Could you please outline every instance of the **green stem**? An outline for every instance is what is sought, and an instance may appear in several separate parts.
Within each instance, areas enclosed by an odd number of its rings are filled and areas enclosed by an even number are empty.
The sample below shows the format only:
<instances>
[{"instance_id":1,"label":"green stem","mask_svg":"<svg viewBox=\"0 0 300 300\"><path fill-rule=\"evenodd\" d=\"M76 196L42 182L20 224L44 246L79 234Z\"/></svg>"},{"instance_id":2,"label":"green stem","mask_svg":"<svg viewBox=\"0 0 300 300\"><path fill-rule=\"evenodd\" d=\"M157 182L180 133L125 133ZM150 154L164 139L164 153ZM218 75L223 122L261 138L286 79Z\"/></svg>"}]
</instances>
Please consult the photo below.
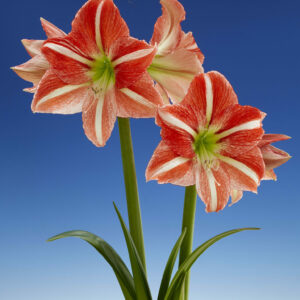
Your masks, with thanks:
<instances>
[{"instance_id":1,"label":"green stem","mask_svg":"<svg viewBox=\"0 0 300 300\"><path fill-rule=\"evenodd\" d=\"M193 242L194 228L195 218L196 206L197 194L195 185L186 187L185 194L184 206L182 224L182 230L186 227L186 234L180 249L179 267L189 255L192 251ZM190 277L190 273L191 272L187 273L185 281L184 295L181 299L188 300L189 286Z\"/></svg>"},{"instance_id":2,"label":"green stem","mask_svg":"<svg viewBox=\"0 0 300 300\"><path fill-rule=\"evenodd\" d=\"M126 193L127 205L129 224L130 233L134 242L138 252L146 273L146 264L144 244L143 234L142 223L138 191L134 158L130 126L130 120L126 118L118 118L120 140L123 168L124 177Z\"/></svg>"}]
</instances>

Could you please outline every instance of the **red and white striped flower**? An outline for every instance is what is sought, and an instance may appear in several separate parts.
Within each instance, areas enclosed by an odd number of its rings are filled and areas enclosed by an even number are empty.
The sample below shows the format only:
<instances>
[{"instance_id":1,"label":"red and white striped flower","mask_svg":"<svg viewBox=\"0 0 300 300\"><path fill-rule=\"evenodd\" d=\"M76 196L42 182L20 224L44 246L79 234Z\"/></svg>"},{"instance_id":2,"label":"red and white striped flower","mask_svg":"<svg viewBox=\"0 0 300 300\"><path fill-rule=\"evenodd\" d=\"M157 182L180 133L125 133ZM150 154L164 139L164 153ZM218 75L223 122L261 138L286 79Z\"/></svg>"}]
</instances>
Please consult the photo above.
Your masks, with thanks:
<instances>
[{"instance_id":1,"label":"red and white striped flower","mask_svg":"<svg viewBox=\"0 0 300 300\"><path fill-rule=\"evenodd\" d=\"M204 56L198 47L191 32L186 33L182 31L180 23L185 19L185 11L182 5L176 0L161 0L162 10L162 16L159 17L155 25L153 34L150 44L157 45L158 49L157 53L148 71L152 78L157 82L159 90L164 98L165 103L169 103L169 97L174 102L180 102L186 94L189 86L195 75L203 72L202 64L204 60Z\"/></svg>"},{"instance_id":2,"label":"red and white striped flower","mask_svg":"<svg viewBox=\"0 0 300 300\"><path fill-rule=\"evenodd\" d=\"M271 143L290 139L290 137L282 134L264 134L264 135L258 145L262 154L265 165L265 172L263 180L277 180L277 177L274 171L274 169L278 167L288 161L292 157L288 153L271 145ZM243 192L238 190L232 190L231 193L231 205L236 203L243 197Z\"/></svg>"},{"instance_id":3,"label":"red and white striped flower","mask_svg":"<svg viewBox=\"0 0 300 300\"><path fill-rule=\"evenodd\" d=\"M72 24L72 30L67 36L48 39L40 49L50 65L50 69L46 72L39 84L32 103L33 112L71 114L82 111L83 125L87 137L97 146L104 146L111 134L117 116L122 117L154 117L157 106L162 104L162 98L155 88L152 80L146 71L157 51L156 47L151 46L144 42L130 37L128 28L112 0L89 0L78 12Z\"/></svg>"},{"instance_id":4,"label":"red and white striped flower","mask_svg":"<svg viewBox=\"0 0 300 300\"><path fill-rule=\"evenodd\" d=\"M160 183L172 183L178 185L187 186L196 184L198 194L205 204L207 212L219 211L225 207L229 199L230 193L233 190L256 192L259 184L265 173L265 165L259 145L263 136L262 121L265 114L253 107L239 105L236 95L231 86L224 76L217 72L211 72L196 76L191 85L185 98L179 104L167 105L159 109L155 120L161 128L161 134L162 140L153 154L146 171L146 180L156 180Z\"/></svg>"},{"instance_id":5,"label":"red and white striped flower","mask_svg":"<svg viewBox=\"0 0 300 300\"><path fill-rule=\"evenodd\" d=\"M23 39L22 43L30 56L32 58L23 64L11 68L16 72L18 76L27 81L32 82L33 86L29 88L25 88L24 91L34 93L36 90L38 84L46 72L49 68L49 64L47 60L41 52L41 50L44 40L35 40ZM67 35L61 30L51 23L41 18L41 23L44 30L48 38L63 37Z\"/></svg>"}]
</instances>

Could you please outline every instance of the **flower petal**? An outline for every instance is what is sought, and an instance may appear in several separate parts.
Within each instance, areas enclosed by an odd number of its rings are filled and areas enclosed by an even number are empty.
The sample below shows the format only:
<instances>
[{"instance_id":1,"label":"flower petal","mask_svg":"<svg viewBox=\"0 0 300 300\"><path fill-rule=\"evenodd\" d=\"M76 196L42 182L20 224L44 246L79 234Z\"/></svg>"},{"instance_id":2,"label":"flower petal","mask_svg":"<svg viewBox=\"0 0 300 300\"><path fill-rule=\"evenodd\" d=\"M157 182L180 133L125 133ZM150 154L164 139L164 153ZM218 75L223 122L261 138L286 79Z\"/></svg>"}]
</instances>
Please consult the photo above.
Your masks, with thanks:
<instances>
[{"instance_id":1,"label":"flower petal","mask_svg":"<svg viewBox=\"0 0 300 300\"><path fill-rule=\"evenodd\" d=\"M155 89L153 81L147 73L144 73L141 79L129 87L118 90L116 98L118 109L118 116L120 117L127 118L131 117L136 118L145 118L154 117L157 111L157 107L163 105L163 101L160 95L156 89Z\"/></svg>"},{"instance_id":2,"label":"flower petal","mask_svg":"<svg viewBox=\"0 0 300 300\"><path fill-rule=\"evenodd\" d=\"M258 147L254 147L249 151L238 156L239 157L225 156L219 155L218 157L223 167L227 171L230 181L231 189L244 190L256 192L259 184L264 175L265 171L265 167L261 152Z\"/></svg>"},{"instance_id":3,"label":"flower petal","mask_svg":"<svg viewBox=\"0 0 300 300\"><path fill-rule=\"evenodd\" d=\"M163 128L169 127L175 130L181 131L189 136L194 137L197 135L197 129L199 125L200 120L194 115L192 110L188 110L187 108L180 105L167 105L160 108L159 107L156 122L157 120L157 125Z\"/></svg>"},{"instance_id":4,"label":"flower petal","mask_svg":"<svg viewBox=\"0 0 300 300\"><path fill-rule=\"evenodd\" d=\"M104 94L100 93L96 94L90 89L84 103L82 116L83 120L83 125L86 136L98 147L104 146L109 138L113 129L116 120L117 112L117 107L115 99L115 92L114 87Z\"/></svg>"},{"instance_id":5,"label":"flower petal","mask_svg":"<svg viewBox=\"0 0 300 300\"><path fill-rule=\"evenodd\" d=\"M162 16L159 17L154 27L154 32L151 41L152 45L158 44L158 55L164 55L171 52L177 47L180 42L181 36L181 28L180 24L185 18L185 11L182 5L176 0L161 0L160 2L162 6Z\"/></svg>"},{"instance_id":6,"label":"flower petal","mask_svg":"<svg viewBox=\"0 0 300 300\"><path fill-rule=\"evenodd\" d=\"M274 171L275 170L266 170L264 175L263 180L272 180L276 181L277 179L277 177Z\"/></svg>"},{"instance_id":7,"label":"flower petal","mask_svg":"<svg viewBox=\"0 0 300 300\"><path fill-rule=\"evenodd\" d=\"M23 64L13 67L12 68L13 71L24 80L31 82L34 84L38 84L41 79L49 67L49 65L47 61L44 56L40 55L35 55L35 56Z\"/></svg>"},{"instance_id":8,"label":"flower petal","mask_svg":"<svg viewBox=\"0 0 300 300\"><path fill-rule=\"evenodd\" d=\"M42 48L42 52L50 63L52 68L60 79L67 83L74 84L80 84L90 80L88 73L92 60L78 49L70 40L68 36L64 38L56 38L47 40Z\"/></svg>"},{"instance_id":9,"label":"flower petal","mask_svg":"<svg viewBox=\"0 0 300 300\"><path fill-rule=\"evenodd\" d=\"M50 22L42 18L41 19L41 23L44 30L48 38L54 38L65 37L66 35L67 34Z\"/></svg>"},{"instance_id":10,"label":"flower petal","mask_svg":"<svg viewBox=\"0 0 300 300\"><path fill-rule=\"evenodd\" d=\"M48 70L40 82L34 97L32 104L32 108L33 112L48 113L71 114L81 112L84 99L87 92L87 84L75 85L69 85L60 80L55 74L52 70Z\"/></svg>"},{"instance_id":11,"label":"flower petal","mask_svg":"<svg viewBox=\"0 0 300 300\"><path fill-rule=\"evenodd\" d=\"M220 166L216 169L207 169L200 166L196 173L196 187L198 194L203 202L206 204L206 212L216 212L222 210L226 205L229 199L230 191L230 183L229 178L226 171Z\"/></svg>"},{"instance_id":12,"label":"flower petal","mask_svg":"<svg viewBox=\"0 0 300 300\"><path fill-rule=\"evenodd\" d=\"M156 52L156 48L149 45L145 41L140 41L131 37L123 37L115 41L110 50L109 55L111 59L115 72L116 80L116 88L123 88L127 87L131 85L141 77L151 63Z\"/></svg>"},{"instance_id":13,"label":"flower petal","mask_svg":"<svg viewBox=\"0 0 300 300\"><path fill-rule=\"evenodd\" d=\"M151 65L148 69L148 71L152 78L164 88L173 102L177 103L181 101L187 93L190 84L195 76L200 73L203 73L203 69L201 64L195 54L187 50L183 49L177 49L171 53L164 56L156 56L153 61Z\"/></svg>"},{"instance_id":14,"label":"flower petal","mask_svg":"<svg viewBox=\"0 0 300 300\"><path fill-rule=\"evenodd\" d=\"M212 71L205 74L201 74L197 76L193 80L186 96L182 102L182 105L187 105L192 106L194 111L201 111L206 117L206 124L213 123L215 116L226 108L230 106L238 103L237 97L233 89L230 84L224 76L216 71Z\"/></svg>"},{"instance_id":15,"label":"flower petal","mask_svg":"<svg viewBox=\"0 0 300 300\"><path fill-rule=\"evenodd\" d=\"M170 183L182 186L187 186L195 184L195 181L193 169L193 161L189 159L178 156L168 147L164 141L161 141L154 153L150 161L146 170L146 180L158 180L158 183Z\"/></svg>"},{"instance_id":16,"label":"flower petal","mask_svg":"<svg viewBox=\"0 0 300 300\"><path fill-rule=\"evenodd\" d=\"M155 83L155 87L160 94L163 100L164 104L168 105L169 103L170 105L170 101L169 96L167 92L159 83Z\"/></svg>"},{"instance_id":17,"label":"flower petal","mask_svg":"<svg viewBox=\"0 0 300 300\"><path fill-rule=\"evenodd\" d=\"M264 114L256 108L249 106L242 106L237 104L227 108L226 110L222 111L216 116L212 125L219 129L217 132L220 142L222 146L221 155L232 155L236 156L240 154L249 150L258 144L262 137L264 133L262 126L262 119L264 118Z\"/></svg>"},{"instance_id":18,"label":"flower petal","mask_svg":"<svg viewBox=\"0 0 300 300\"><path fill-rule=\"evenodd\" d=\"M191 158L195 157L195 153L192 147L192 143L197 135L197 129L205 124L205 119L203 115L195 114L193 110L181 105L168 105L158 109L156 120L157 125L161 127L161 136L167 145L171 148L173 152L180 156Z\"/></svg>"},{"instance_id":19,"label":"flower petal","mask_svg":"<svg viewBox=\"0 0 300 300\"><path fill-rule=\"evenodd\" d=\"M37 85L35 85L33 86L28 88L24 88L23 91L26 92L31 93L35 93L37 89Z\"/></svg>"},{"instance_id":20,"label":"flower petal","mask_svg":"<svg viewBox=\"0 0 300 300\"><path fill-rule=\"evenodd\" d=\"M243 191L236 190L232 190L230 193L231 198L231 202L229 206L231 206L241 200L243 196Z\"/></svg>"},{"instance_id":21,"label":"flower petal","mask_svg":"<svg viewBox=\"0 0 300 300\"><path fill-rule=\"evenodd\" d=\"M260 147L264 147L262 146L268 145L275 142L291 139L289 138L292 138L286 135L280 134L264 134L261 141L260 141L258 145Z\"/></svg>"},{"instance_id":22,"label":"flower petal","mask_svg":"<svg viewBox=\"0 0 300 300\"><path fill-rule=\"evenodd\" d=\"M277 167L278 167L288 161L291 157L288 153L271 145L266 145L260 148L263 158L266 166L266 170L271 170Z\"/></svg>"},{"instance_id":23,"label":"flower petal","mask_svg":"<svg viewBox=\"0 0 300 300\"><path fill-rule=\"evenodd\" d=\"M41 48L44 42L44 40L38 40L22 39L21 41L24 47L30 56L33 57L37 55L41 55Z\"/></svg>"},{"instance_id":24,"label":"flower petal","mask_svg":"<svg viewBox=\"0 0 300 300\"><path fill-rule=\"evenodd\" d=\"M196 54L201 64L205 63L204 62L204 56L200 49L199 49L197 44L191 32L186 33L182 32L182 35L180 43L178 47L178 48L182 48L194 53L195 54Z\"/></svg>"},{"instance_id":25,"label":"flower petal","mask_svg":"<svg viewBox=\"0 0 300 300\"><path fill-rule=\"evenodd\" d=\"M121 17L118 8L114 5L112 0L89 0L78 12L72 24L72 30L69 35L73 41L74 44L85 53L91 56L99 54L100 52L108 54L109 48L115 40L121 37L129 35L129 31L125 22Z\"/></svg>"}]
</instances>

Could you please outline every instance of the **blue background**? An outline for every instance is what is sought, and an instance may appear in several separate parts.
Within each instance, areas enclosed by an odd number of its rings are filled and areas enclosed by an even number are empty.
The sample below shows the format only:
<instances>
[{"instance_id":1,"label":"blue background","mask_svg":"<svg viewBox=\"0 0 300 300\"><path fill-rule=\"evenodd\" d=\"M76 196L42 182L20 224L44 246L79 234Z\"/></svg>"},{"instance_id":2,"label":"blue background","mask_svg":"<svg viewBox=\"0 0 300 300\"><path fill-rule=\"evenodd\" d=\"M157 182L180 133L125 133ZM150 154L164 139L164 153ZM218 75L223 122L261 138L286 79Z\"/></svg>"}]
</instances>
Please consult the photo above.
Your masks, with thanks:
<instances>
[{"instance_id":1,"label":"blue background","mask_svg":"<svg viewBox=\"0 0 300 300\"><path fill-rule=\"evenodd\" d=\"M8 67L27 61L28 56L20 42L21 38L45 39L38 18L42 16L68 32L73 17L84 1L53 0L49 1L28 0L24 1L5 1L0 12L1 43L0 52L1 98L0 123L1 128L0 211L0 300L70 300L123 299L112 272L95 250L80 240L68 239L50 243L44 242L49 236L71 229L84 229L98 234L109 241L128 262L124 240L111 201L116 201L122 213L126 213L118 134L116 127L107 146L101 149L95 147L84 136L80 114L68 116L32 114L30 107L32 95L21 91L29 84L17 77ZM258 195L247 193L240 203L217 214L206 214L202 202L198 201L195 236L196 245L225 230L247 226L257 226L264 229L258 232L245 232L228 238L211 247L192 268L191 300L246 300L261 299L265 300L300 299L300 268L299 253L300 247L299 188L299 140L300 78L299 1L286 0L264 1L226 1L220 0L200 1L182 0L188 15L183 28L194 33L199 46L206 56L205 70L219 70L228 78L238 95L241 103L255 106L268 113L263 125L267 132L288 134L294 139L277 145L295 157L277 170L278 182L262 182ZM170 250L180 231L184 188L168 185L159 186L156 182L145 183L144 172L152 153L160 139L158 127L150 120L132 120L132 130L141 200L149 278L153 294L157 293L163 268ZM115 0L134 37L149 40L152 34L153 25L162 11L157 0Z\"/></svg>"}]
</instances>

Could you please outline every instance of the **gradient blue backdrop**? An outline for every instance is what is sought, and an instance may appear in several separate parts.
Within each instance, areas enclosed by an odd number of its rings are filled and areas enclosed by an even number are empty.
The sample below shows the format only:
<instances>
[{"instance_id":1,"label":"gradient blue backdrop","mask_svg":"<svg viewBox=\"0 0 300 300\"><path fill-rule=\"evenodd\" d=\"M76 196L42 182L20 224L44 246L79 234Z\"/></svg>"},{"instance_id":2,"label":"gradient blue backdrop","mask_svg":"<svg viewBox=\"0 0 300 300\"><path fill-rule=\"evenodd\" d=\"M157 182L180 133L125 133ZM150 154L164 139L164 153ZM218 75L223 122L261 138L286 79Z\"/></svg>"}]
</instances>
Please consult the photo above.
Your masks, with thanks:
<instances>
[{"instance_id":1,"label":"gradient blue backdrop","mask_svg":"<svg viewBox=\"0 0 300 300\"><path fill-rule=\"evenodd\" d=\"M0 14L1 41L0 54L1 100L0 123L1 128L0 211L0 299L11 300L99 300L118 300L122 297L113 274L95 250L80 240L68 239L50 243L44 242L48 237L66 230L83 228L106 238L128 262L124 240L111 201L116 201L123 214L126 214L118 135L116 127L105 149L98 149L88 141L83 132L80 114L69 116L33 114L30 109L31 95L21 91L29 85L17 77L8 67L27 61L28 57L20 42L22 38L45 38L38 18L42 16L68 32L74 15L84 2L80 0L24 1L3 2ZM277 144L295 157L276 171L280 180L276 182L263 182L257 195L247 193L240 203L217 214L206 214L202 202L198 202L195 236L196 245L214 235L229 229L247 226L262 226L261 232L244 232L221 241L206 252L192 269L191 300L267 300L300 300L300 271L299 251L300 247L299 188L299 138L300 80L299 1L285 0L224 1L220 0L199 1L183 0L188 20L182 24L184 29L193 31L197 41L206 58L204 66L206 70L218 70L228 78L238 95L241 103L256 106L269 114L263 124L267 132L288 134L294 139ZM150 120L132 120L133 138L141 200L149 278L152 290L156 296L163 268L170 249L180 232L184 188L168 185L160 186L155 182L145 184L144 171L152 153L160 139L158 127ZM158 0L115 0L134 37L149 40L152 34L153 24L162 11Z\"/></svg>"}]
</instances>

